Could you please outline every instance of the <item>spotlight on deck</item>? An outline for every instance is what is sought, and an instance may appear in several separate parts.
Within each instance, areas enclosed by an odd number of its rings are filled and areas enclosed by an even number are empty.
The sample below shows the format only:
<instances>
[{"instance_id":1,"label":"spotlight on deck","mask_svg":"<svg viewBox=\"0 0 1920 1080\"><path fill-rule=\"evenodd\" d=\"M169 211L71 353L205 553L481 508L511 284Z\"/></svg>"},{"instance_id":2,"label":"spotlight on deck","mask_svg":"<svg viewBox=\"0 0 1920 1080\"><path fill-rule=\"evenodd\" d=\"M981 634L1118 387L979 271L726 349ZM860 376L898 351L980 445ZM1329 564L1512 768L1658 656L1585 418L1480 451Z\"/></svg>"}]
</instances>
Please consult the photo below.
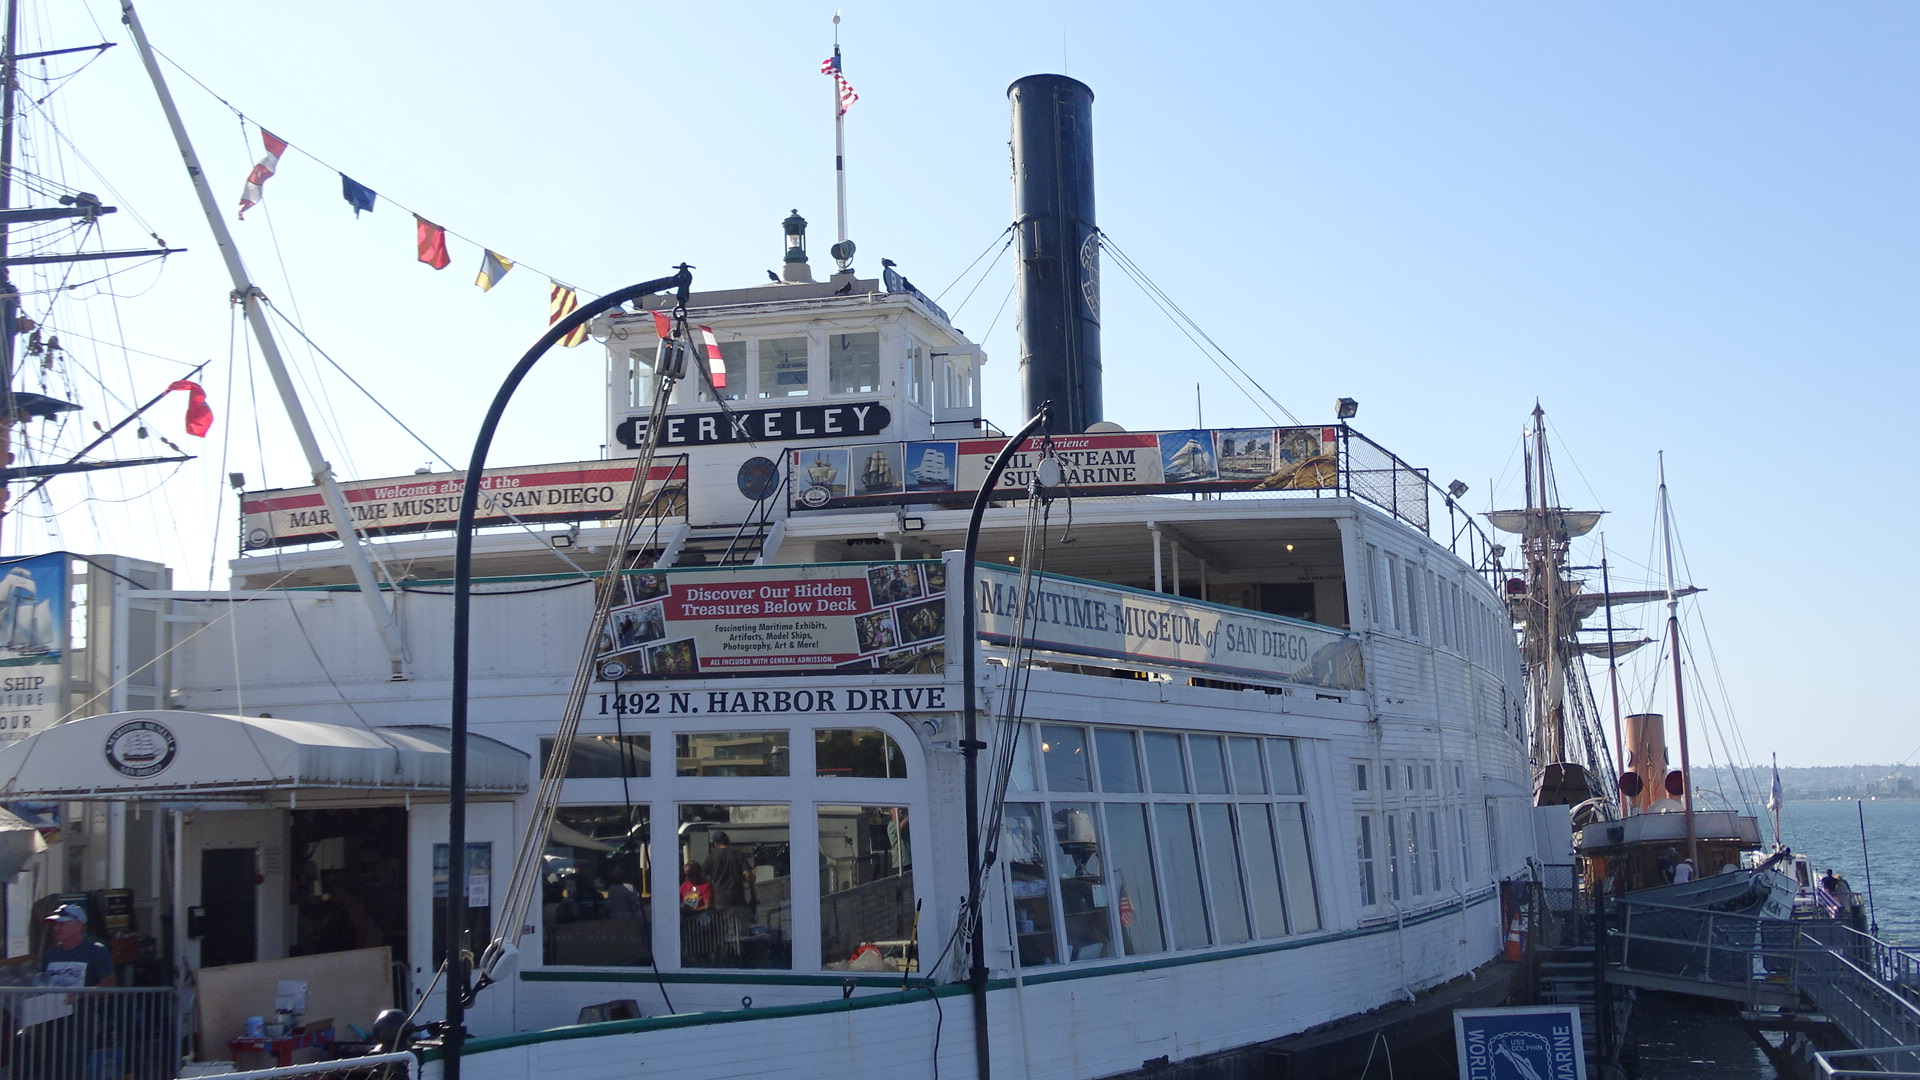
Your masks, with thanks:
<instances>
[{"instance_id":1,"label":"spotlight on deck","mask_svg":"<svg viewBox=\"0 0 1920 1080\"><path fill-rule=\"evenodd\" d=\"M1449 484L1446 490L1449 496L1456 500L1462 497L1469 489L1468 485L1463 482L1456 479Z\"/></svg>"},{"instance_id":2,"label":"spotlight on deck","mask_svg":"<svg viewBox=\"0 0 1920 1080\"><path fill-rule=\"evenodd\" d=\"M1357 413L1358 404L1355 399L1343 397L1336 401L1336 418L1340 420L1352 419Z\"/></svg>"}]
</instances>

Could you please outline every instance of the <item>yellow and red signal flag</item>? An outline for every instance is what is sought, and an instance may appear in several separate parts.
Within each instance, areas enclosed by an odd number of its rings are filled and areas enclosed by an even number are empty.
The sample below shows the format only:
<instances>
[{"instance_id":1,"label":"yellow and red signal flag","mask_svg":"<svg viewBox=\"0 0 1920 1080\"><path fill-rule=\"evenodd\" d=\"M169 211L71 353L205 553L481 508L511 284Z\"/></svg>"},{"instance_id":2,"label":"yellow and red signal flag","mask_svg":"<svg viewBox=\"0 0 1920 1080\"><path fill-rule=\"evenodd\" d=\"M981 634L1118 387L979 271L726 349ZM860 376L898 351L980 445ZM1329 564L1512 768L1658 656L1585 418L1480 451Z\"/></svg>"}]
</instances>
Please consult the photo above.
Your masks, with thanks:
<instances>
[{"instance_id":1,"label":"yellow and red signal flag","mask_svg":"<svg viewBox=\"0 0 1920 1080\"><path fill-rule=\"evenodd\" d=\"M550 280L549 326L553 326L578 309L578 298L575 290ZM586 323L582 323L557 342L563 347L570 348L578 346L586 341L588 335Z\"/></svg>"},{"instance_id":2,"label":"yellow and red signal flag","mask_svg":"<svg viewBox=\"0 0 1920 1080\"><path fill-rule=\"evenodd\" d=\"M262 201L264 182L274 175L280 157L289 144L261 128L262 140L266 153L252 169L245 184L240 201L239 219L244 220L244 214L248 209Z\"/></svg>"}]
</instances>

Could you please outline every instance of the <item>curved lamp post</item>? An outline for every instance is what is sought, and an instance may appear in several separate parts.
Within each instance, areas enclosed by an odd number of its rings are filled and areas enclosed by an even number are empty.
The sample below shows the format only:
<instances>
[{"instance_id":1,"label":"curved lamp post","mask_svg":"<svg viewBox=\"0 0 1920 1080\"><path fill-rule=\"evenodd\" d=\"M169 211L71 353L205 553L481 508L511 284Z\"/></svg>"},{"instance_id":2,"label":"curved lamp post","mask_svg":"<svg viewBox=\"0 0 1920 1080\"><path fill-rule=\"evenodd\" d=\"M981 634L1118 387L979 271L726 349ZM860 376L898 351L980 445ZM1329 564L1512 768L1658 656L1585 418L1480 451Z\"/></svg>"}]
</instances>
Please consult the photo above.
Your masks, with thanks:
<instances>
[{"instance_id":1,"label":"curved lamp post","mask_svg":"<svg viewBox=\"0 0 1920 1080\"><path fill-rule=\"evenodd\" d=\"M989 1031L986 1008L987 969L980 904L983 892L984 854L981 849L981 815L979 801L979 752L987 746L978 737L976 670L977 636L974 584L978 542L984 514L1011 456L1046 420L1049 403L1043 403L1037 413L1010 439L995 460L973 502L965 542L960 588L962 605L964 731L962 745L965 768L965 811L968 853L969 897L972 948L969 979L974 1016L977 1080L990 1080Z\"/></svg>"},{"instance_id":2,"label":"curved lamp post","mask_svg":"<svg viewBox=\"0 0 1920 1080\"><path fill-rule=\"evenodd\" d=\"M601 313L639 297L676 288L680 305L685 305L691 285L691 268L683 264L673 276L651 280L610 293L584 305L552 325L519 360L499 389L480 428L465 479L456 528L451 684L447 915L442 943L447 964L446 1029L443 1035L443 1073L446 1080L459 1080L466 1008L472 993L460 945L466 928L466 794L472 533L487 456L500 420L511 397L534 365L554 344Z\"/></svg>"}]
</instances>

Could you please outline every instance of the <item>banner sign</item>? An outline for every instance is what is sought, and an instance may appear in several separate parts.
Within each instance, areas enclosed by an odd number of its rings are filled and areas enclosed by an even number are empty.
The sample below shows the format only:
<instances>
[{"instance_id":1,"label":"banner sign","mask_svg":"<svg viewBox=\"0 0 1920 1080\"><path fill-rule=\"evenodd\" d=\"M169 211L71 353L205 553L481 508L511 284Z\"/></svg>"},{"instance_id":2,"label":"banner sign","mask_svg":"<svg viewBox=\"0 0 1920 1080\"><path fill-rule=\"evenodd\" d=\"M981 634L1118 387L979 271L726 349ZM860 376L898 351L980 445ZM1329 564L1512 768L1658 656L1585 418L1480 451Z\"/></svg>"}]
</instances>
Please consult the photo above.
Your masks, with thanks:
<instances>
[{"instance_id":1,"label":"banner sign","mask_svg":"<svg viewBox=\"0 0 1920 1080\"><path fill-rule=\"evenodd\" d=\"M625 595L612 611L596 657L598 677L606 681L726 675L843 674L851 673L942 674L946 649L946 584L943 564L932 562L849 563L778 567L672 569L630 572L624 576Z\"/></svg>"},{"instance_id":2,"label":"banner sign","mask_svg":"<svg viewBox=\"0 0 1920 1080\"><path fill-rule=\"evenodd\" d=\"M60 553L0 561L0 742L15 741L51 727L59 715L64 681L63 660L67 645L69 597L68 556Z\"/></svg>"},{"instance_id":3,"label":"banner sign","mask_svg":"<svg viewBox=\"0 0 1920 1080\"><path fill-rule=\"evenodd\" d=\"M1207 429L1154 432L1121 432L1052 437L1050 446L1062 465L1066 485L1082 494L1123 494L1320 489L1338 487L1337 427ZM877 504L968 501L982 485L1005 439L958 440L865 444L790 451L793 508L810 509ZM1000 480L1000 487L1013 495L1025 490L1041 457L1042 441L1034 437L1017 450Z\"/></svg>"},{"instance_id":4,"label":"banner sign","mask_svg":"<svg viewBox=\"0 0 1920 1080\"><path fill-rule=\"evenodd\" d=\"M479 526L508 524L517 521L564 521L609 519L622 513L634 474L634 461L617 459L486 470L475 521ZM465 473L427 473L339 485L358 526L370 535L450 529L457 523ZM255 549L334 539L334 522L317 486L244 493L242 503L245 547ZM652 465L646 487L648 498L667 490L673 516L685 514L686 458L678 457Z\"/></svg>"},{"instance_id":5,"label":"banner sign","mask_svg":"<svg viewBox=\"0 0 1920 1080\"><path fill-rule=\"evenodd\" d=\"M1364 666L1357 638L1331 627L1177 597L1053 576L1032 575L1026 607L1026 641L1035 649L1179 667L1231 677L1255 677L1336 689L1360 689L1364 684ZM976 567L976 624L984 641L1009 644L1020 622L1020 572L988 566Z\"/></svg>"},{"instance_id":6,"label":"banner sign","mask_svg":"<svg viewBox=\"0 0 1920 1080\"><path fill-rule=\"evenodd\" d=\"M779 442L800 439L838 439L879 434L891 424L890 410L878 402L855 402L842 404L793 406L670 415L663 421L659 446L715 445L738 442ZM615 437L627 448L638 448L646 442L649 417L632 415L615 426Z\"/></svg>"},{"instance_id":7,"label":"banner sign","mask_svg":"<svg viewBox=\"0 0 1920 1080\"><path fill-rule=\"evenodd\" d=\"M1531 1080L1587 1080L1580 1017L1577 1006L1532 1006L1454 1010L1459 1080L1505 1080L1514 1076Z\"/></svg>"}]
</instances>

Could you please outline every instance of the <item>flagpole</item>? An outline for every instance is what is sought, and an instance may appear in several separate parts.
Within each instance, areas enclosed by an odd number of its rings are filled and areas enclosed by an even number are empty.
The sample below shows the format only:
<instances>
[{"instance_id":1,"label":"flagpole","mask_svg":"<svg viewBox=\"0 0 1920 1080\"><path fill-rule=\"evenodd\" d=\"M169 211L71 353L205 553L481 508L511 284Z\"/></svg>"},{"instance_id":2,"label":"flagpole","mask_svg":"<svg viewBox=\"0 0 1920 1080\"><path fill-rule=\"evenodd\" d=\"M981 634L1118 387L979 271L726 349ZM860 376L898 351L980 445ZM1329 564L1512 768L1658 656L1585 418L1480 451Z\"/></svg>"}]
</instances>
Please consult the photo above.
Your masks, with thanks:
<instances>
[{"instance_id":1,"label":"flagpole","mask_svg":"<svg viewBox=\"0 0 1920 1080\"><path fill-rule=\"evenodd\" d=\"M837 241L843 245L848 239L844 139L844 119L845 113L840 80L835 78L832 82L835 128L836 204L837 212ZM834 68L843 73L838 33L841 16L837 13L833 16L834 32Z\"/></svg>"}]
</instances>

